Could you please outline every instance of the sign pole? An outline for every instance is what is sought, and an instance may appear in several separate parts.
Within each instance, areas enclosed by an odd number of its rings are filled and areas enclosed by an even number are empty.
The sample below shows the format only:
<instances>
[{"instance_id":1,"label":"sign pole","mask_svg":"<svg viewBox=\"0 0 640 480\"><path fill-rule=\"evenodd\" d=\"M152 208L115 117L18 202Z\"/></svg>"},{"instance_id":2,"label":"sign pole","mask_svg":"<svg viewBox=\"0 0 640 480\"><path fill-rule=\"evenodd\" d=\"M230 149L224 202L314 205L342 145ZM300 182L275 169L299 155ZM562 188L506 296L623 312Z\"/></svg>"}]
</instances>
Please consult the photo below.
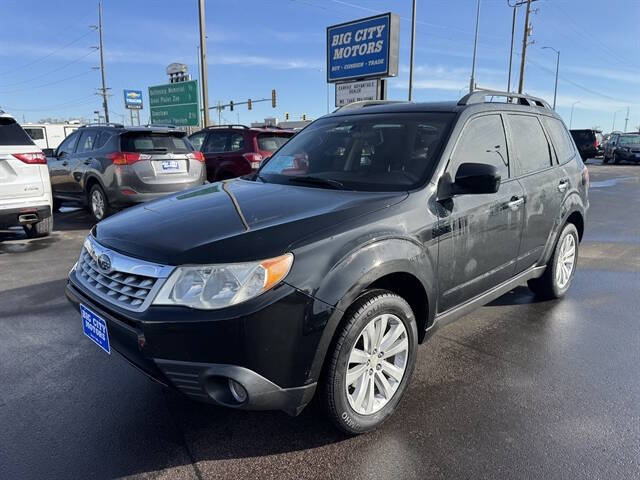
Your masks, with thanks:
<instances>
[{"instance_id":1,"label":"sign pole","mask_svg":"<svg viewBox=\"0 0 640 480\"><path fill-rule=\"evenodd\" d=\"M413 0L412 5L412 25L410 55L410 64L409 81L409 85L408 100L412 102L413 82L414 56L415 37L416 21L416 1L418 0Z\"/></svg>"},{"instance_id":2,"label":"sign pole","mask_svg":"<svg viewBox=\"0 0 640 480\"><path fill-rule=\"evenodd\" d=\"M202 99L203 109L204 127L208 127L210 123L208 103L208 70L206 60L206 36L205 13L205 9L204 0L198 0L200 35L200 53L201 77Z\"/></svg>"}]
</instances>

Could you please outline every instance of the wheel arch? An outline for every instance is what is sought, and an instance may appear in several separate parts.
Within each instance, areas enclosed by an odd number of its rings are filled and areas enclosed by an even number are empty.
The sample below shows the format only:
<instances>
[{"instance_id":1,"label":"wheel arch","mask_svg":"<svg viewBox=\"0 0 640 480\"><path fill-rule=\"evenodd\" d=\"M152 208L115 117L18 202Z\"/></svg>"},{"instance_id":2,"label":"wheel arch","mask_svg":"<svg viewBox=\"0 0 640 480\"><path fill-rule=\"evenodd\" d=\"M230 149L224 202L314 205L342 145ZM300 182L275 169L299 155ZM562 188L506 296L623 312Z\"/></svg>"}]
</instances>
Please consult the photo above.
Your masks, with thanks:
<instances>
[{"instance_id":1,"label":"wheel arch","mask_svg":"<svg viewBox=\"0 0 640 480\"><path fill-rule=\"evenodd\" d=\"M394 238L374 242L348 255L326 275L322 284L316 293L317 302L334 305L334 310L325 325L309 374L310 381L319 379L324 369L326 359L344 322L348 319L349 307L362 296L373 290L386 290L401 296L411 306L417 323L419 344L425 337L425 330L432 324L435 314L434 268L432 262L422 245L409 239Z\"/></svg>"}]
</instances>

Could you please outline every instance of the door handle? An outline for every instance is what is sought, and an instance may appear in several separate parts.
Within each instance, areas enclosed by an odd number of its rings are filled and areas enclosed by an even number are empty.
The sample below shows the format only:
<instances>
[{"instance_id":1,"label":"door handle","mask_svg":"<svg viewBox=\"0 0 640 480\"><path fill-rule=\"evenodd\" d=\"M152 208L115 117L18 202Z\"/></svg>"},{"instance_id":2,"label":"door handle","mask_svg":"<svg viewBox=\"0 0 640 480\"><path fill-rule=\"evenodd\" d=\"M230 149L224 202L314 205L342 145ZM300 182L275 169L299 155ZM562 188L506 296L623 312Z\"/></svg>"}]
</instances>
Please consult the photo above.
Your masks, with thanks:
<instances>
[{"instance_id":1,"label":"door handle","mask_svg":"<svg viewBox=\"0 0 640 480\"><path fill-rule=\"evenodd\" d=\"M70 164L65 160L62 162L62 166L67 166Z\"/></svg>"},{"instance_id":2,"label":"door handle","mask_svg":"<svg viewBox=\"0 0 640 480\"><path fill-rule=\"evenodd\" d=\"M567 189L569 185L569 183L567 179L564 179L560 181L558 185L558 190L562 193L564 193Z\"/></svg>"},{"instance_id":3,"label":"door handle","mask_svg":"<svg viewBox=\"0 0 640 480\"><path fill-rule=\"evenodd\" d=\"M87 159L83 161L84 165L90 165L92 163L91 159Z\"/></svg>"},{"instance_id":4,"label":"door handle","mask_svg":"<svg viewBox=\"0 0 640 480\"><path fill-rule=\"evenodd\" d=\"M514 211L518 210L525 202L525 199L520 197L515 197L515 196L511 198L511 199L507 204L510 209Z\"/></svg>"}]
</instances>

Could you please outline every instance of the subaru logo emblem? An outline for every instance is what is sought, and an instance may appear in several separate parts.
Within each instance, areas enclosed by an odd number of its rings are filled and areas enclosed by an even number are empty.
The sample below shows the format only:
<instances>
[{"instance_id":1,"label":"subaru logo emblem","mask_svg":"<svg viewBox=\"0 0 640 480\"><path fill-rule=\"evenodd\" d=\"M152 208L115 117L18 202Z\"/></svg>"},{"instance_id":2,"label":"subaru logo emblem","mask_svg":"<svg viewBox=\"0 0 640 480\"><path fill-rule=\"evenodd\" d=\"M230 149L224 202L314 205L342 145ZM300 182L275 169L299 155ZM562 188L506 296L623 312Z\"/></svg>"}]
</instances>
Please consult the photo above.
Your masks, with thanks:
<instances>
[{"instance_id":1,"label":"subaru logo emblem","mask_svg":"<svg viewBox=\"0 0 640 480\"><path fill-rule=\"evenodd\" d=\"M97 264L100 269L101 270L106 273L109 273L111 270L111 260L108 255L104 254L101 254L97 259Z\"/></svg>"}]
</instances>

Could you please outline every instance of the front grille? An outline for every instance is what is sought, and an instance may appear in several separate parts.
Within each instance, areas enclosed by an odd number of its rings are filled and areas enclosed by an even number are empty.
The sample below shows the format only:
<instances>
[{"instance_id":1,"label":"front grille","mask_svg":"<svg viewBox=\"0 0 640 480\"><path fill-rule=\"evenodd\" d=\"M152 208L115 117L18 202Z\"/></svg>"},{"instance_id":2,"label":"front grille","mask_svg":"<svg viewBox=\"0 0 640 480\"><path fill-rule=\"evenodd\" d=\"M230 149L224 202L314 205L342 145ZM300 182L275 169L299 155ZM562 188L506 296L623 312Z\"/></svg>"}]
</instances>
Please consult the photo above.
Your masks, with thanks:
<instances>
[{"instance_id":1,"label":"front grille","mask_svg":"<svg viewBox=\"0 0 640 480\"><path fill-rule=\"evenodd\" d=\"M109 299L120 306L131 309L138 309L148 297L149 293L156 283L157 279L140 275L129 274L115 271L107 274L100 271L95 261L84 247L77 266L77 274L82 281L90 288L100 293L106 294Z\"/></svg>"},{"instance_id":2,"label":"front grille","mask_svg":"<svg viewBox=\"0 0 640 480\"><path fill-rule=\"evenodd\" d=\"M81 254L76 266L76 277L85 289L108 302L128 310L139 311L146 309L165 279L173 268L131 258L105 248L89 236L85 241ZM109 261L108 270L104 270L97 262L103 257L107 257Z\"/></svg>"}]
</instances>

